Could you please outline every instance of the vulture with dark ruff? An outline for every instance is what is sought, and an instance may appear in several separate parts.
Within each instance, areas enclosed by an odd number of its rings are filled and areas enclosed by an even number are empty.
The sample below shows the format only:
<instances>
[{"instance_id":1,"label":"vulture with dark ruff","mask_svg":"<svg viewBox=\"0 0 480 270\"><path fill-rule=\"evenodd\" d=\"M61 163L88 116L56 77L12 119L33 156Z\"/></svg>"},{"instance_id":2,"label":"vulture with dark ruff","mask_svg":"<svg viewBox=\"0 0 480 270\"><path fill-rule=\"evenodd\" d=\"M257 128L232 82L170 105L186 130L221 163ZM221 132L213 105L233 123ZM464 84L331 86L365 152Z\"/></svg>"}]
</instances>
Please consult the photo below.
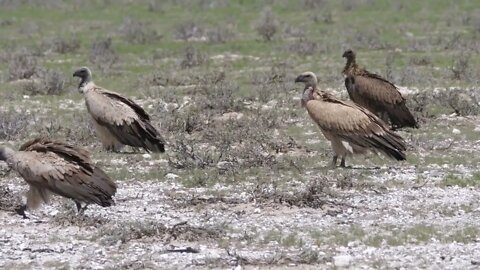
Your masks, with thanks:
<instances>
[{"instance_id":1,"label":"vulture with dark ruff","mask_svg":"<svg viewBox=\"0 0 480 270\"><path fill-rule=\"evenodd\" d=\"M117 93L105 89L95 85L92 79L92 73L86 66L76 71L72 76L82 78L78 88L80 93L83 93L88 111L92 117L96 133L105 148L110 151L118 152L125 144L135 148L142 147L148 152L165 152L165 142L163 138L154 126L150 123L150 116L137 104L132 100Z\"/></svg>"},{"instance_id":2,"label":"vulture with dark ruff","mask_svg":"<svg viewBox=\"0 0 480 270\"><path fill-rule=\"evenodd\" d=\"M115 205L112 197L116 192L117 186L103 171L92 163L88 151L59 141L54 141L42 138L37 138L27 142L20 147L19 152L7 147L0 147L0 160L6 162L10 168L16 171L22 176L29 186L29 190L27 193L27 203L17 209L18 213L26 218L25 210L38 208L43 202L48 203L51 193L53 193L73 200L77 206L77 210L81 213L85 210L88 204L97 204L104 207ZM82 207L82 203L86 204Z\"/></svg>"},{"instance_id":3,"label":"vulture with dark ruff","mask_svg":"<svg viewBox=\"0 0 480 270\"><path fill-rule=\"evenodd\" d=\"M341 56L348 59L342 73L345 75L345 85L351 100L361 106L366 108L386 121L385 114L389 118L393 129L407 127L418 128L417 123L412 114L407 107L405 99L394 84L376 74L371 73L356 64L356 55L352 50L348 50Z\"/></svg>"},{"instance_id":4,"label":"vulture with dark ruff","mask_svg":"<svg viewBox=\"0 0 480 270\"><path fill-rule=\"evenodd\" d=\"M336 167L338 156L341 160L340 166L345 168L345 158L354 154L361 154L370 151L375 153L380 152L393 159L400 160L405 160L406 143L403 138L391 131L384 122L368 110L353 103L341 101L330 94L320 91L317 87L317 78L313 72L305 72L298 76L294 81L304 83L305 85L301 101L311 118L319 127L324 135L331 143L334 153L332 167Z\"/></svg>"}]
</instances>

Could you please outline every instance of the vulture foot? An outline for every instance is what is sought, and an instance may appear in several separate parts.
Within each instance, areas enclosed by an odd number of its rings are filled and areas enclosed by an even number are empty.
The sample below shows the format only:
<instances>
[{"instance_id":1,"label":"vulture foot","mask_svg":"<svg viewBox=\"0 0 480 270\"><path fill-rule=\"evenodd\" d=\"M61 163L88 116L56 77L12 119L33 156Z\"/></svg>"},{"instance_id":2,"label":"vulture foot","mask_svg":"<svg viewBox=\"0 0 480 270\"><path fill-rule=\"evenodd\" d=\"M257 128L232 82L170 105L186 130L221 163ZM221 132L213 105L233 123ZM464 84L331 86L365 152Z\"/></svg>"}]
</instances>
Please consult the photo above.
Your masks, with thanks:
<instances>
[{"instance_id":1,"label":"vulture foot","mask_svg":"<svg viewBox=\"0 0 480 270\"><path fill-rule=\"evenodd\" d=\"M24 205L17 207L15 210L15 212L23 217L23 219L28 219L30 218L26 215L25 211L27 210L27 206L25 205Z\"/></svg>"},{"instance_id":2,"label":"vulture foot","mask_svg":"<svg viewBox=\"0 0 480 270\"><path fill-rule=\"evenodd\" d=\"M84 204L86 205L82 207L81 203L77 201L75 201L76 207L77 207L78 215L82 215L85 211L87 208L88 204Z\"/></svg>"}]
</instances>

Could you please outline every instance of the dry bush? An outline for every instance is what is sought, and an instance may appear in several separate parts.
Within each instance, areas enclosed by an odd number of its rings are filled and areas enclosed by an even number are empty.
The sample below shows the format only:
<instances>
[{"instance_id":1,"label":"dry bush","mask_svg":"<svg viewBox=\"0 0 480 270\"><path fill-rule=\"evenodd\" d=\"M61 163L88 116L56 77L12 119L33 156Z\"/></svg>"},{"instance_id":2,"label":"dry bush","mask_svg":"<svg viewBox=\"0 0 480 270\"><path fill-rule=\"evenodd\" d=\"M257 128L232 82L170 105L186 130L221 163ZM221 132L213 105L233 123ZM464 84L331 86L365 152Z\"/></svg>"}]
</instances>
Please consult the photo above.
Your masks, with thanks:
<instances>
[{"instance_id":1,"label":"dry bush","mask_svg":"<svg viewBox=\"0 0 480 270\"><path fill-rule=\"evenodd\" d=\"M85 113L74 113L72 114L66 114L56 115L56 117L48 116L50 117L36 119L35 124L32 129L41 136L65 140L74 144L89 145L94 144L98 142L90 117Z\"/></svg>"},{"instance_id":2,"label":"dry bush","mask_svg":"<svg viewBox=\"0 0 480 270\"><path fill-rule=\"evenodd\" d=\"M157 13L161 13L165 12L164 7L165 1L161 0L150 0L147 5L148 11Z\"/></svg>"},{"instance_id":3,"label":"dry bush","mask_svg":"<svg viewBox=\"0 0 480 270\"><path fill-rule=\"evenodd\" d=\"M464 116L471 115L478 115L480 111L480 107L477 99L472 91L465 90L461 89L453 89L446 92L446 97L442 101L454 110L456 114Z\"/></svg>"},{"instance_id":4,"label":"dry bush","mask_svg":"<svg viewBox=\"0 0 480 270\"><path fill-rule=\"evenodd\" d=\"M177 140L171 148L173 153L170 160L173 167L180 168L215 168L222 173L229 172L235 174L240 168L265 167L273 167L277 165L277 154L287 152L295 148L299 148L297 144L292 138L280 136L281 137L274 136L274 130L284 124L285 120L282 114L273 109L270 113L262 111L255 111L245 116L230 118L221 120L212 115L210 119L206 119L202 118L203 122L196 122L196 125L202 127L195 131L195 136L187 138L180 136L176 136Z\"/></svg>"},{"instance_id":5,"label":"dry bush","mask_svg":"<svg viewBox=\"0 0 480 270\"><path fill-rule=\"evenodd\" d=\"M380 39L382 35L382 30L378 27L374 26L360 31L355 31L349 30L347 43L352 45L350 47L368 49L372 50L387 49L391 47ZM351 28L356 30L356 27Z\"/></svg>"},{"instance_id":6,"label":"dry bush","mask_svg":"<svg viewBox=\"0 0 480 270\"><path fill-rule=\"evenodd\" d=\"M115 244L119 242L124 243L134 240L145 238L156 238L168 243L172 240L190 242L204 240L218 239L225 234L224 230L219 226L213 227L199 227L190 225L186 222L179 223L169 227L161 223L150 221L132 221L119 224L112 224L107 226L103 226L99 231L97 237L101 239L100 243L107 245Z\"/></svg>"},{"instance_id":7,"label":"dry bush","mask_svg":"<svg viewBox=\"0 0 480 270\"><path fill-rule=\"evenodd\" d=\"M38 58L33 51L28 49L24 48L6 57L8 62L8 66L9 80L29 79L34 76L39 74L42 70L38 62Z\"/></svg>"},{"instance_id":8,"label":"dry bush","mask_svg":"<svg viewBox=\"0 0 480 270\"><path fill-rule=\"evenodd\" d=\"M59 95L65 92L65 83L66 79L63 73L59 71L55 70L46 70L48 71L43 71L34 79L29 80L25 81L20 84L22 94L34 96L35 95Z\"/></svg>"},{"instance_id":9,"label":"dry bush","mask_svg":"<svg viewBox=\"0 0 480 270\"><path fill-rule=\"evenodd\" d=\"M197 86L195 91L198 91L201 95L198 100L201 105L202 109L213 110L221 113L230 112L235 112L241 109L240 101L236 98L236 94L239 90L239 86L231 81L223 81L213 84L201 84Z\"/></svg>"},{"instance_id":10,"label":"dry bush","mask_svg":"<svg viewBox=\"0 0 480 270\"><path fill-rule=\"evenodd\" d=\"M180 63L180 67L184 69L186 68L190 68L202 65L206 63L207 61L207 56L201 52L197 49L191 46L187 46L184 52L184 57L181 61Z\"/></svg>"},{"instance_id":11,"label":"dry bush","mask_svg":"<svg viewBox=\"0 0 480 270\"><path fill-rule=\"evenodd\" d=\"M301 39L305 38L306 34L303 28L292 26L288 24L284 23L283 30L284 36L288 38L294 38Z\"/></svg>"},{"instance_id":12,"label":"dry bush","mask_svg":"<svg viewBox=\"0 0 480 270\"><path fill-rule=\"evenodd\" d=\"M472 75L470 64L470 55L462 54L453 58L453 63L450 69L452 73L452 78L456 80L466 80L468 81Z\"/></svg>"},{"instance_id":13,"label":"dry bush","mask_svg":"<svg viewBox=\"0 0 480 270\"><path fill-rule=\"evenodd\" d=\"M478 91L462 89L443 89L445 90L431 92L427 91L423 91L409 97L408 100L408 106L414 111L416 118L430 118L438 116L440 114L449 114L453 112L460 116L478 115L480 112L480 107L478 101Z\"/></svg>"},{"instance_id":14,"label":"dry bush","mask_svg":"<svg viewBox=\"0 0 480 270\"><path fill-rule=\"evenodd\" d=\"M302 6L307 9L311 10L312 9L323 9L327 3L325 0L303 0L302 2Z\"/></svg>"},{"instance_id":15,"label":"dry bush","mask_svg":"<svg viewBox=\"0 0 480 270\"><path fill-rule=\"evenodd\" d=\"M218 26L214 28L207 29L206 34L206 35L208 42L213 43L224 43L231 40L235 37L235 33L232 29L232 27L226 26Z\"/></svg>"},{"instance_id":16,"label":"dry bush","mask_svg":"<svg viewBox=\"0 0 480 270\"><path fill-rule=\"evenodd\" d=\"M157 41L162 37L155 30L149 29L149 25L143 22L133 19L126 17L119 28L120 33L128 43L135 44L143 44L152 43Z\"/></svg>"},{"instance_id":17,"label":"dry bush","mask_svg":"<svg viewBox=\"0 0 480 270\"><path fill-rule=\"evenodd\" d=\"M175 31L174 35L176 39L184 40L185 41L195 39L200 39L204 37L204 29L196 23L192 21L190 21L178 25L175 27Z\"/></svg>"},{"instance_id":18,"label":"dry bush","mask_svg":"<svg viewBox=\"0 0 480 270\"><path fill-rule=\"evenodd\" d=\"M13 140L21 138L25 135L30 124L31 117L24 112L17 112L12 110L7 112L3 111L0 111L0 140Z\"/></svg>"},{"instance_id":19,"label":"dry bush","mask_svg":"<svg viewBox=\"0 0 480 270\"><path fill-rule=\"evenodd\" d=\"M252 189L253 200L258 203L276 203L287 204L291 206L301 207L320 208L327 203L331 203L332 197L338 197L331 189L332 184L328 177L320 177L307 183L302 189L291 191L292 190L285 191L279 190L273 183L263 183L257 184L253 190Z\"/></svg>"},{"instance_id":20,"label":"dry bush","mask_svg":"<svg viewBox=\"0 0 480 270\"><path fill-rule=\"evenodd\" d=\"M8 187L0 186L0 210L5 211L14 211L15 209L23 204L21 200L21 196L20 196L9 189ZM2 176L1 173L0 176Z\"/></svg>"},{"instance_id":21,"label":"dry bush","mask_svg":"<svg viewBox=\"0 0 480 270\"><path fill-rule=\"evenodd\" d=\"M394 81L398 81L400 85L414 86L427 85L431 83L430 81L432 77L420 72L420 70L415 66L407 66L401 71L399 75L399 79Z\"/></svg>"},{"instance_id":22,"label":"dry bush","mask_svg":"<svg viewBox=\"0 0 480 270\"><path fill-rule=\"evenodd\" d=\"M50 70L45 73L43 81L44 81L45 87L45 94L52 95L57 95L62 94L65 90L64 86L65 84L65 77L63 73L59 71L55 70Z\"/></svg>"},{"instance_id":23,"label":"dry bush","mask_svg":"<svg viewBox=\"0 0 480 270\"><path fill-rule=\"evenodd\" d=\"M12 19L1 19L0 22L0 27L5 27L13 25L16 22Z\"/></svg>"},{"instance_id":24,"label":"dry bush","mask_svg":"<svg viewBox=\"0 0 480 270\"><path fill-rule=\"evenodd\" d=\"M108 39L98 40L93 42L90 50L89 57L90 62L98 66L101 71L104 72L110 69L119 59L118 55L112 46L112 38L106 38Z\"/></svg>"},{"instance_id":25,"label":"dry bush","mask_svg":"<svg viewBox=\"0 0 480 270\"><path fill-rule=\"evenodd\" d=\"M255 28L257 32L264 41L271 41L274 36L277 32L279 27L279 23L278 21L274 16L271 10L269 9L265 9L260 16L260 20L256 24Z\"/></svg>"},{"instance_id":26,"label":"dry bush","mask_svg":"<svg viewBox=\"0 0 480 270\"><path fill-rule=\"evenodd\" d=\"M313 41L306 38L301 38L296 40L292 43L286 45L286 50L301 56L307 56L315 54L319 52L319 46L318 42Z\"/></svg>"},{"instance_id":27,"label":"dry bush","mask_svg":"<svg viewBox=\"0 0 480 270\"><path fill-rule=\"evenodd\" d=\"M51 50L52 52L61 54L76 53L80 48L80 41L78 38L74 37L72 38L55 38L51 40L43 42L41 47L45 49L46 50Z\"/></svg>"},{"instance_id":28,"label":"dry bush","mask_svg":"<svg viewBox=\"0 0 480 270\"><path fill-rule=\"evenodd\" d=\"M428 66L432 65L432 58L429 56L422 56L414 55L409 58L409 63L410 65L423 66Z\"/></svg>"}]
</instances>

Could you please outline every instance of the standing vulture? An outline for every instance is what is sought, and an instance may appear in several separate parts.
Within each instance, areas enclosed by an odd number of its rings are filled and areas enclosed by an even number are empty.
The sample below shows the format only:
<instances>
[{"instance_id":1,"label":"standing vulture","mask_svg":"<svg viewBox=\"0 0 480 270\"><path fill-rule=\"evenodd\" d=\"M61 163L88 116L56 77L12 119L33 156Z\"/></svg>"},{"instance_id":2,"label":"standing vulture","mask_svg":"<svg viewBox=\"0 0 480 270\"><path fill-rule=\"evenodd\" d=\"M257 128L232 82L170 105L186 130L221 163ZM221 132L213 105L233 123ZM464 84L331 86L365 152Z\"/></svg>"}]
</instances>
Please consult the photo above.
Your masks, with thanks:
<instances>
[{"instance_id":1,"label":"standing vulture","mask_svg":"<svg viewBox=\"0 0 480 270\"><path fill-rule=\"evenodd\" d=\"M304 72L295 79L295 82L303 82L305 86L302 97L302 106L306 108L308 113L312 119L320 128L325 137L330 141L334 152L332 167L336 167L337 158L341 157L341 167L345 167L345 158L354 154L364 153L368 150L375 152L381 152L390 158L398 160L405 160L406 156L404 152L407 148L403 138L391 131L382 120L366 109L352 103L342 101L327 93L320 91L317 87L317 79L314 73L310 72Z\"/></svg>"},{"instance_id":2,"label":"standing vulture","mask_svg":"<svg viewBox=\"0 0 480 270\"><path fill-rule=\"evenodd\" d=\"M85 210L88 204L94 203L104 207L115 205L112 197L116 192L117 186L102 170L94 165L90 159L88 151L80 148L74 147L63 142L50 140L42 138L37 138L27 142L20 147L19 151L15 151L7 147L0 147L0 160L5 162L22 176L29 185L29 190L27 193L27 204L16 209L18 213L26 218L25 209L34 209L40 206L43 202L48 203L51 192L52 193L74 200L80 214ZM82 209L81 203L86 203Z\"/></svg>"},{"instance_id":3,"label":"standing vulture","mask_svg":"<svg viewBox=\"0 0 480 270\"><path fill-rule=\"evenodd\" d=\"M371 73L357 65L356 62L355 54L352 50L348 50L341 56L348 59L342 73L346 76L345 81L345 85L351 100L361 106L366 108L375 114L380 117L386 114L390 120L393 129L405 127L409 127L418 128L417 123L406 105L405 99L394 84L376 74Z\"/></svg>"},{"instance_id":4,"label":"standing vulture","mask_svg":"<svg viewBox=\"0 0 480 270\"><path fill-rule=\"evenodd\" d=\"M78 88L80 93L83 93L88 111L92 117L96 132L104 147L108 150L117 152L125 145L144 148L147 152L165 152L165 142L160 134L150 122L150 116L137 104L132 100L117 93L105 89L95 85L92 79L92 73L87 67L83 67L74 72L73 76L81 78L81 80Z\"/></svg>"}]
</instances>

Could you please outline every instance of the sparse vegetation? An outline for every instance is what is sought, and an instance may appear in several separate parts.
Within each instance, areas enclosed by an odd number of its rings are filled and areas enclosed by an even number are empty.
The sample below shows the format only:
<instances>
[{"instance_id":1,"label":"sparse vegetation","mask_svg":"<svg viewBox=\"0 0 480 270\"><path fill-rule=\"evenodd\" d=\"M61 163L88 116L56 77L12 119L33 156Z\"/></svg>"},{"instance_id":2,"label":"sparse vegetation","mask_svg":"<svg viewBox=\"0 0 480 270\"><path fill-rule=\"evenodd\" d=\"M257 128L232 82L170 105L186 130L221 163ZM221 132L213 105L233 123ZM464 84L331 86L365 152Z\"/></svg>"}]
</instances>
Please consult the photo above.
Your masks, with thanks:
<instances>
[{"instance_id":1,"label":"sparse vegetation","mask_svg":"<svg viewBox=\"0 0 480 270\"><path fill-rule=\"evenodd\" d=\"M277 32L278 31L279 23L278 21L273 14L272 10L270 9L266 9L261 15L260 21L257 23L256 28L257 33L258 33L263 40L267 41L271 41L274 36Z\"/></svg>"},{"instance_id":2,"label":"sparse vegetation","mask_svg":"<svg viewBox=\"0 0 480 270\"><path fill-rule=\"evenodd\" d=\"M91 63L95 64L98 68L104 72L112 68L112 67L119 59L118 55L112 46L112 38L108 38L103 40L99 40L92 43L89 55L89 59Z\"/></svg>"},{"instance_id":3,"label":"sparse vegetation","mask_svg":"<svg viewBox=\"0 0 480 270\"><path fill-rule=\"evenodd\" d=\"M478 146L479 130L480 34L478 4L474 1L462 0L452 3L437 1L332 0L272 1L183 0L97 1L26 0L22 1L0 1L0 126L0 144L15 147L36 136L46 136L83 146L91 152L93 160L119 185L115 206L108 208L90 206L84 216L76 216L74 202L53 197L51 204L32 211L32 219L24 221L13 213L14 208L21 204L26 187L19 176L0 161L0 224L3 230L0 269L78 268L136 269L189 268L312 268L324 267L339 268L336 255L346 256L347 268L430 268L433 262L441 268L472 268L477 262L473 259L480 236L476 225L480 182ZM326 169L332 158L329 144L301 106L302 87L293 81L300 72L310 70L318 74L320 88L348 100L341 71L346 61L340 55L348 47L358 52L359 63L396 83L419 122L420 128L395 131L407 140L408 148L406 162L395 162L370 154L352 158L350 168ZM94 132L81 95L73 91L79 82L70 75L80 66L91 66L96 84L131 97L145 109L167 142L165 154L133 152L127 147L120 153L104 152Z\"/></svg>"}]
</instances>

